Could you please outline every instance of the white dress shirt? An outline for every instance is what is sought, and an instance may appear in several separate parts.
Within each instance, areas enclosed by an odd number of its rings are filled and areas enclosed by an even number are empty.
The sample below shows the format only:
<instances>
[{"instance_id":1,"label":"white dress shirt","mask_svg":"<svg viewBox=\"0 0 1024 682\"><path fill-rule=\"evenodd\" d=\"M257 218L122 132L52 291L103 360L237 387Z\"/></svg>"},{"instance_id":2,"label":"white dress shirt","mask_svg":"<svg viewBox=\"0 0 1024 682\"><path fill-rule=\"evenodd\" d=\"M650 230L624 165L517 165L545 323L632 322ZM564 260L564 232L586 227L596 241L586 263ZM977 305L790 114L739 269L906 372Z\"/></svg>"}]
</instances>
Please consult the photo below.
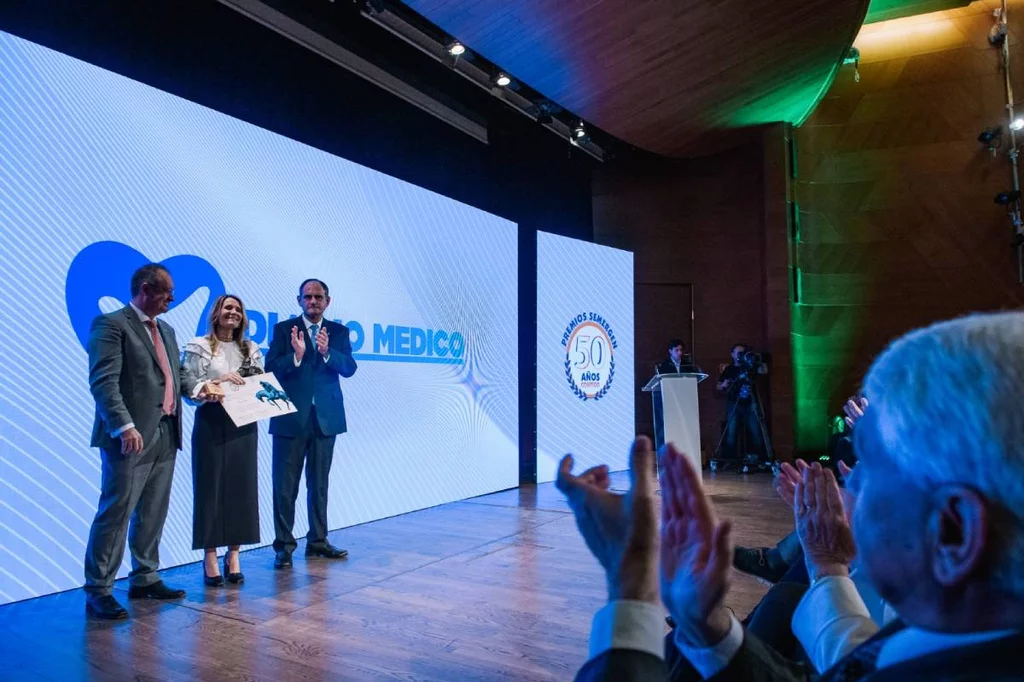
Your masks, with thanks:
<instances>
[{"instance_id":1,"label":"white dress shirt","mask_svg":"<svg viewBox=\"0 0 1024 682\"><path fill-rule=\"evenodd\" d=\"M623 600L610 602L595 615L591 634L589 651L591 660L612 649L628 649L645 652L663 659L664 621L664 610L658 605ZM1009 630L961 634L944 634L911 627L900 631L889 637L882 647L876 665L880 669L944 650L968 646L1013 635L1015 631ZM724 670L742 646L744 639L744 628L730 612L730 630L717 645L705 648L686 647L677 637L674 643L705 680ZM840 578L848 583L852 587L850 578ZM823 578L816 586L828 580Z\"/></svg>"},{"instance_id":2,"label":"white dress shirt","mask_svg":"<svg viewBox=\"0 0 1024 682\"><path fill-rule=\"evenodd\" d=\"M318 328L318 331L324 327L325 318L321 318L320 323L314 323L308 319L304 314L301 318L307 333L308 333L312 324L317 324ZM309 334L313 345L313 351L316 352L316 340L314 334ZM293 362L296 367L300 366L301 362L293 353ZM324 361L327 362L329 358L330 352L323 356Z\"/></svg>"},{"instance_id":3,"label":"white dress shirt","mask_svg":"<svg viewBox=\"0 0 1024 682\"><path fill-rule=\"evenodd\" d=\"M896 618L896 614L867 581L862 571L855 569L849 577L829 576L817 580L804 596L795 610L791 622L792 630L818 672L825 671L873 636L883 627Z\"/></svg>"},{"instance_id":4,"label":"white dress shirt","mask_svg":"<svg viewBox=\"0 0 1024 682\"><path fill-rule=\"evenodd\" d=\"M132 302L128 303L145 327L147 322L153 319L147 315ZM128 430L135 428L133 423L131 421L117 429L110 432L111 437L116 438ZM152 345L152 340L149 334L147 334L147 338ZM167 352L165 347L165 353Z\"/></svg>"}]
</instances>

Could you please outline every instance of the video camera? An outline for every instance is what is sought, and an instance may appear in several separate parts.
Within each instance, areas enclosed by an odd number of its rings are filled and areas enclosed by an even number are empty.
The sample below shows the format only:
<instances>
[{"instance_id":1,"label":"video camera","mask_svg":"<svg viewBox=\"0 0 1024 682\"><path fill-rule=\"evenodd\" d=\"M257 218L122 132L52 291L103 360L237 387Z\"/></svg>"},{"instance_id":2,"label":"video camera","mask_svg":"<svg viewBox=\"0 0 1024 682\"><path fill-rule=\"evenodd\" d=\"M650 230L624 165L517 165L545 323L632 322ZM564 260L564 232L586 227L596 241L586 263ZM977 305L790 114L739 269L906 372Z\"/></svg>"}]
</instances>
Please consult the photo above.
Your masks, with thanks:
<instances>
[{"instance_id":1,"label":"video camera","mask_svg":"<svg viewBox=\"0 0 1024 682\"><path fill-rule=\"evenodd\" d=\"M763 362L762 354L754 352L752 349L747 349L740 358L741 364L751 368L758 368Z\"/></svg>"}]
</instances>

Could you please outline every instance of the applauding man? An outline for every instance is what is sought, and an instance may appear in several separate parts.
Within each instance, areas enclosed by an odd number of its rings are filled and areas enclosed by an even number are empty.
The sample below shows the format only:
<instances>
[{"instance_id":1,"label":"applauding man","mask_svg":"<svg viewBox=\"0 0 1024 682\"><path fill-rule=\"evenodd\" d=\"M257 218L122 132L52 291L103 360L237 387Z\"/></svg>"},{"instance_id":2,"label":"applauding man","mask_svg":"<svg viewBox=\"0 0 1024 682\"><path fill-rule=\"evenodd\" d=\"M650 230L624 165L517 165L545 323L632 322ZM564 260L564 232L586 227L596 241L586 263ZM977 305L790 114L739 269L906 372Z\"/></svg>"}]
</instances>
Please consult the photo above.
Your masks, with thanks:
<instances>
[{"instance_id":1,"label":"applauding man","mask_svg":"<svg viewBox=\"0 0 1024 682\"><path fill-rule=\"evenodd\" d=\"M854 440L859 462L850 479L848 501L843 500L833 475L812 464L793 478L792 497L797 528L812 584L805 600L828 596L834 601L855 596L848 573L855 551L868 579L899 617L877 632L847 604L836 611L850 622L833 663L818 681L1021 679L1019 652L1024 643L1024 582L1019 577L1024 544L1024 522L1016 511L1023 507L1024 423L1010 407L1024 399L1024 363L1018 351L1024 340L1024 313L1004 313L963 318L907 334L877 359L867 377ZM563 463L558 486L567 493L583 536L608 573L610 603L597 614L591 638L591 658L576 678L582 680L667 680L661 656L660 614L650 596L654 583L652 565L661 560L661 598L677 624L673 642L704 679L790 681L814 679L808 667L782 658L741 625L723 604L729 585L729 525L718 521L689 461L669 445L662 456L663 514L660 536L645 519L649 480L627 496L616 496L601 485L602 470L571 477L571 459ZM958 405L956 418L949 417L952 404Z\"/></svg>"},{"instance_id":2,"label":"applauding man","mask_svg":"<svg viewBox=\"0 0 1024 682\"><path fill-rule=\"evenodd\" d=\"M271 420L270 431L273 437L273 503L275 530L275 569L292 566L291 556L297 544L292 532L299 482L305 463L309 525L306 557L345 558L349 552L333 546L327 541L327 508L329 477L336 436L347 431L343 395L338 377L350 378L358 368L352 354L348 327L323 318L330 300L328 285L319 280L311 278L300 285L298 302L304 313L302 317L281 322L275 326L266 362L267 371L273 372L298 411Z\"/></svg>"}]
</instances>

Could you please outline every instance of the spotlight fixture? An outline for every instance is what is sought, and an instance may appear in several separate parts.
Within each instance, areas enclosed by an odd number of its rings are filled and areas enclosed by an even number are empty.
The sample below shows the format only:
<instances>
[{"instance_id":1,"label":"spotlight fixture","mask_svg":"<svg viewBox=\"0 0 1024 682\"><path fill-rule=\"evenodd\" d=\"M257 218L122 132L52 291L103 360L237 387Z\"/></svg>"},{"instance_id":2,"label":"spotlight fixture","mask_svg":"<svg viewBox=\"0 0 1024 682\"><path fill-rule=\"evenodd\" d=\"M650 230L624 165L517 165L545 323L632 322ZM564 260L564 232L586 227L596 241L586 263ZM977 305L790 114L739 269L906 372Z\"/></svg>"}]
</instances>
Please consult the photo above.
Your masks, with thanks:
<instances>
[{"instance_id":1,"label":"spotlight fixture","mask_svg":"<svg viewBox=\"0 0 1024 682\"><path fill-rule=\"evenodd\" d=\"M997 194L992 201L999 205L1007 205L1019 200L1021 197L1021 192L1017 190L1010 191L1004 191Z\"/></svg>"},{"instance_id":2,"label":"spotlight fixture","mask_svg":"<svg viewBox=\"0 0 1024 682\"><path fill-rule=\"evenodd\" d=\"M499 73L495 80L495 84L501 87L507 87L511 82L511 78L504 73Z\"/></svg>"},{"instance_id":3,"label":"spotlight fixture","mask_svg":"<svg viewBox=\"0 0 1024 682\"><path fill-rule=\"evenodd\" d=\"M572 137L576 140L580 140L587 136L586 130L582 122L577 122L572 129Z\"/></svg>"},{"instance_id":4,"label":"spotlight fixture","mask_svg":"<svg viewBox=\"0 0 1024 682\"><path fill-rule=\"evenodd\" d=\"M466 52L466 47L458 41L453 41L447 48L448 53L453 56L456 57L460 56Z\"/></svg>"},{"instance_id":5,"label":"spotlight fixture","mask_svg":"<svg viewBox=\"0 0 1024 682\"><path fill-rule=\"evenodd\" d=\"M1009 125L1010 129L1016 131L1024 129L1024 118L1018 117L1013 119Z\"/></svg>"}]
</instances>

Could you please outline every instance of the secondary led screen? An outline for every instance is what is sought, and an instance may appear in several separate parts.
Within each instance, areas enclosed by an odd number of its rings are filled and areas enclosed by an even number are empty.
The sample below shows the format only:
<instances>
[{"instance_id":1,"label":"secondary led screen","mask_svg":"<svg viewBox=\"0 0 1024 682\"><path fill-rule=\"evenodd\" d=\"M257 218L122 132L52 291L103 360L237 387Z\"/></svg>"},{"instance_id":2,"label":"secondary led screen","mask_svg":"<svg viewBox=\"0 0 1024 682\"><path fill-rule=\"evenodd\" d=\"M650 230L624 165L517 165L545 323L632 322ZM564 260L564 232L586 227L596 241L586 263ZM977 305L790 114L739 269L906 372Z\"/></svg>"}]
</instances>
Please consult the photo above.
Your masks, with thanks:
<instances>
[{"instance_id":1,"label":"secondary led screen","mask_svg":"<svg viewBox=\"0 0 1024 682\"><path fill-rule=\"evenodd\" d=\"M614 471L628 468L628 450L634 436L635 425L633 269L633 253L542 232L538 233L537 364L537 481L553 481L560 458L567 453L574 454L577 472L594 465L608 463Z\"/></svg>"}]
</instances>

